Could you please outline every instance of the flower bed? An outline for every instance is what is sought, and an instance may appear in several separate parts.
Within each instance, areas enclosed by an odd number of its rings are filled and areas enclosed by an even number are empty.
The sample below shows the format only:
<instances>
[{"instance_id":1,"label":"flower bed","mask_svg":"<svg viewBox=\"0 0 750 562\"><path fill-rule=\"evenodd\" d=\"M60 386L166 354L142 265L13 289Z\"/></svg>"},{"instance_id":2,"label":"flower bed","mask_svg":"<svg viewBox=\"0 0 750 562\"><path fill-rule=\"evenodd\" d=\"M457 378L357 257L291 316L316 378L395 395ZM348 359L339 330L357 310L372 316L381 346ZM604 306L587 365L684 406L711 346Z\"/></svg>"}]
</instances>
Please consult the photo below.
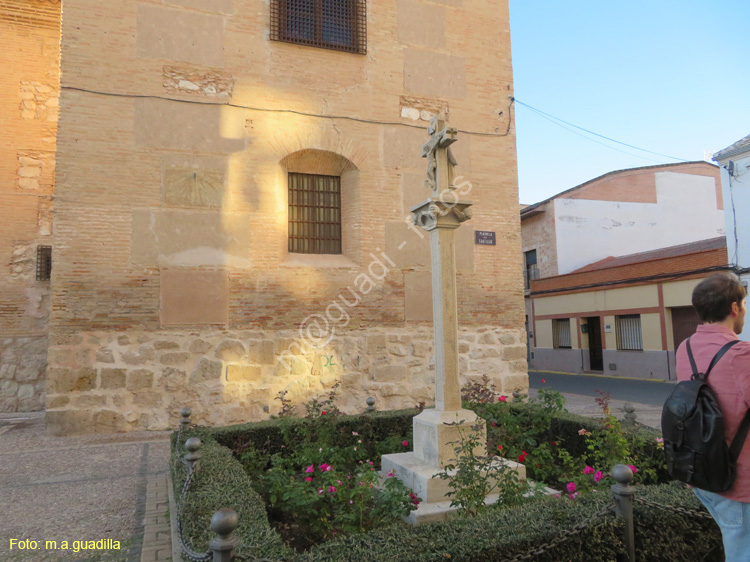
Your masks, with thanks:
<instances>
[{"instance_id":1,"label":"flower bed","mask_svg":"<svg viewBox=\"0 0 750 562\"><path fill-rule=\"evenodd\" d=\"M489 439L492 447L502 446L508 457L524 455L530 475L547 475L557 483L575 483L573 502L567 497L542 499L513 508L493 509L479 515L416 527L395 523L363 533L343 535L347 532L375 527L358 521L341 521L347 512L337 513L332 498L340 494L342 506L371 501L368 495L357 496L360 479L351 488L343 484L354 480L356 472L338 472L337 467L351 461L364 474L374 475L380 454L405 450L411 441L411 424L415 411L380 412L358 416L321 416L316 419L287 418L217 429L195 428L182 435L182 440L195 435L203 441L201 464L182 511L183 533L196 548L204 548L212 536L208 523L213 512L222 506L237 510L240 524L236 532L242 542L239 553L279 560L309 561L380 560L503 560L546 544L612 502L608 486L604 486L604 469L586 470L586 464L564 462L566 454L578 461L615 452L621 436L633 446L631 457L640 467L637 475L644 482L663 481L656 433L644 429L622 432L606 419L601 423L543 406L497 402L474 405L489 421ZM316 460L305 466L295 466L293 479L280 481L279 491L289 482L308 487L317 495L321 488L329 520L320 526L320 538L332 538L301 553L286 545L268 521L267 509L250 474L267 469L274 454L282 465L303 458ZM636 539L639 559L650 560L721 560L720 535L713 521L636 505ZM621 551L621 523L607 514L590 523L576 536L535 560L614 560ZM684 509L701 508L693 493L678 484L645 485L637 497ZM175 457L172 467L175 487L178 491L184 480L184 469ZM598 493L576 495L589 488L585 480L594 481L599 470ZM319 445L322 439L332 439L335 451L309 448L312 443ZM401 489L394 493L404 509L411 498ZM543 452L558 469L542 468ZM306 488L298 489L289 487L292 496L310 495ZM374 476L369 476L368 491L375 488ZM378 524L384 522L375 514L370 518ZM505 425L517 422L520 431ZM529 432L538 424L543 432ZM350 459L344 458L341 450L349 451ZM386 509L390 515L395 511L393 504Z\"/></svg>"}]
</instances>

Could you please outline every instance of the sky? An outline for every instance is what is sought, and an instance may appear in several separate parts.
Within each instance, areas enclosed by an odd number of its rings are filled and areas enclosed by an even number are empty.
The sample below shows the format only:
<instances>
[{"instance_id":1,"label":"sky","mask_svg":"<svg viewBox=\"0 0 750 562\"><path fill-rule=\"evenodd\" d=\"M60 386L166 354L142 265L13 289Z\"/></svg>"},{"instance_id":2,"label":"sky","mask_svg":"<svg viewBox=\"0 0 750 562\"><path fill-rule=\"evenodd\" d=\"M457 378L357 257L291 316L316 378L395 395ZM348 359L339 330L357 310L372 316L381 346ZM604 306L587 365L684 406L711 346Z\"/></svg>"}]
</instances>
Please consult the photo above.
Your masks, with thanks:
<instances>
[{"instance_id":1,"label":"sky","mask_svg":"<svg viewBox=\"0 0 750 562\"><path fill-rule=\"evenodd\" d=\"M682 160L704 160L706 153L716 152L750 134L750 0L510 0L511 33L515 97L520 102L515 105L520 202L527 204L538 202L610 171L675 162ZM568 131L525 106L521 102L571 124L627 144L664 155L657 155L616 144L576 129Z\"/></svg>"}]
</instances>

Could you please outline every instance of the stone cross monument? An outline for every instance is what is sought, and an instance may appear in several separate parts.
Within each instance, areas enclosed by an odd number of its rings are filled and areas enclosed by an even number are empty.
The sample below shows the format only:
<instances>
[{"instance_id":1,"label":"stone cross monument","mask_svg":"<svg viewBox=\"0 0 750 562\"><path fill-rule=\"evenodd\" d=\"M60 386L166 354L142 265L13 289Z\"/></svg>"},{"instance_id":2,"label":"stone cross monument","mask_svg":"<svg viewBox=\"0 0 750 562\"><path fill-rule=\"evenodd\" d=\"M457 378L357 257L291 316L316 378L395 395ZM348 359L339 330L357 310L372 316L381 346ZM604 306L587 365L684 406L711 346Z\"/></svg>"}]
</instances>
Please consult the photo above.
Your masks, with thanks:
<instances>
[{"instance_id":1,"label":"stone cross monument","mask_svg":"<svg viewBox=\"0 0 750 562\"><path fill-rule=\"evenodd\" d=\"M448 127L443 119L433 118L428 129L430 139L422 148L422 156L428 159L426 186L432 191L428 198L411 209L414 223L430 233L432 278L435 370L435 409L426 409L413 419L414 439L414 452L382 456L382 466L384 473L391 470L427 504L443 501L448 490L447 481L433 477L441 468L455 459L454 443L459 440L459 431L466 433L479 424L480 438L476 454L486 455L486 429L474 412L462 409L458 363L458 342L457 297L454 232L463 222L471 218L471 202L459 198L452 183L453 169L456 163L450 151L450 145L457 141L455 129ZM421 520L418 512L412 512L413 523Z\"/></svg>"}]
</instances>

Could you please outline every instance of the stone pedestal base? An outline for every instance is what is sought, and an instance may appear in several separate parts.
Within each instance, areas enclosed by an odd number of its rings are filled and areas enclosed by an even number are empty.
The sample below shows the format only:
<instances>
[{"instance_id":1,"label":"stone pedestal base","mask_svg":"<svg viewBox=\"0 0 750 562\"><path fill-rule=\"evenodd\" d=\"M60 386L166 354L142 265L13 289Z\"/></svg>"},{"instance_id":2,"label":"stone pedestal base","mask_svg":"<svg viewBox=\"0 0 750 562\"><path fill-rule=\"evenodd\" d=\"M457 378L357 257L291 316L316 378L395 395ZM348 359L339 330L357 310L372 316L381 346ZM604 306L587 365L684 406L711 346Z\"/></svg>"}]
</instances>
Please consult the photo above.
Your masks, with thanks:
<instances>
[{"instance_id":1,"label":"stone pedestal base","mask_svg":"<svg viewBox=\"0 0 750 562\"><path fill-rule=\"evenodd\" d=\"M473 431L473 427L477 428L475 435L478 443L474 451L475 455L486 455L486 422L470 410L444 411L433 409L426 409L413 418L413 435L414 455L427 466L442 467L455 461L456 457L455 449L461 439L461 434L466 440Z\"/></svg>"},{"instance_id":2,"label":"stone pedestal base","mask_svg":"<svg viewBox=\"0 0 750 562\"><path fill-rule=\"evenodd\" d=\"M385 455L381 459L383 476L394 470L396 476L422 500L418 508L405 518L408 523L417 524L442 520L458 509L450 506L451 501L446 494L451 491L448 480L441 479L436 476L442 470L438 467L426 464L415 456L414 452ZM521 464L505 459L498 459L496 462L507 466L509 470L515 471L520 479L525 480L526 476L525 466ZM489 505L497 501L498 494L493 494L487 497L485 504ZM454 474L455 470L448 473Z\"/></svg>"},{"instance_id":3,"label":"stone pedestal base","mask_svg":"<svg viewBox=\"0 0 750 562\"><path fill-rule=\"evenodd\" d=\"M450 490L449 481L435 476L442 471L439 467L428 465L416 458L413 452L385 455L381 457L382 467L382 474L385 475L392 471L409 488L425 503L436 503L448 499L447 494ZM496 462L507 466L509 470L514 470L521 480L526 480L526 471L524 465L505 459L498 458ZM449 474L454 475L455 471L449 471Z\"/></svg>"}]
</instances>

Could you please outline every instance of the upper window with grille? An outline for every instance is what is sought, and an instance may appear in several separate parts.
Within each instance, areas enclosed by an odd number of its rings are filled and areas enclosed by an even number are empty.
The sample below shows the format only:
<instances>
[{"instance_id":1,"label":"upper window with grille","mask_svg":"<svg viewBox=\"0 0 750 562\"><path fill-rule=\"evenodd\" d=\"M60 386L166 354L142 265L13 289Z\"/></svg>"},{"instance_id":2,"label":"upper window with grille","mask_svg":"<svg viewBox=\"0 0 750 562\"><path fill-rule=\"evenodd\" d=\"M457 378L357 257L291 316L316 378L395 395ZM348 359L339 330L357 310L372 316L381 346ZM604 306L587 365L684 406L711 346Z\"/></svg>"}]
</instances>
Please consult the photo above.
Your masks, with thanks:
<instances>
[{"instance_id":1,"label":"upper window with grille","mask_svg":"<svg viewBox=\"0 0 750 562\"><path fill-rule=\"evenodd\" d=\"M617 346L617 350L643 350L641 326L641 316L637 315L623 315L615 317L615 323Z\"/></svg>"},{"instance_id":2,"label":"upper window with grille","mask_svg":"<svg viewBox=\"0 0 750 562\"><path fill-rule=\"evenodd\" d=\"M288 202L289 224L289 239L288 252L293 253L318 254L342 254L341 219L341 177L295 173L289 173L288 181L289 185Z\"/></svg>"},{"instance_id":3,"label":"upper window with grille","mask_svg":"<svg viewBox=\"0 0 750 562\"><path fill-rule=\"evenodd\" d=\"M281 41L362 54L366 54L366 0L271 0L271 39Z\"/></svg>"}]
</instances>

